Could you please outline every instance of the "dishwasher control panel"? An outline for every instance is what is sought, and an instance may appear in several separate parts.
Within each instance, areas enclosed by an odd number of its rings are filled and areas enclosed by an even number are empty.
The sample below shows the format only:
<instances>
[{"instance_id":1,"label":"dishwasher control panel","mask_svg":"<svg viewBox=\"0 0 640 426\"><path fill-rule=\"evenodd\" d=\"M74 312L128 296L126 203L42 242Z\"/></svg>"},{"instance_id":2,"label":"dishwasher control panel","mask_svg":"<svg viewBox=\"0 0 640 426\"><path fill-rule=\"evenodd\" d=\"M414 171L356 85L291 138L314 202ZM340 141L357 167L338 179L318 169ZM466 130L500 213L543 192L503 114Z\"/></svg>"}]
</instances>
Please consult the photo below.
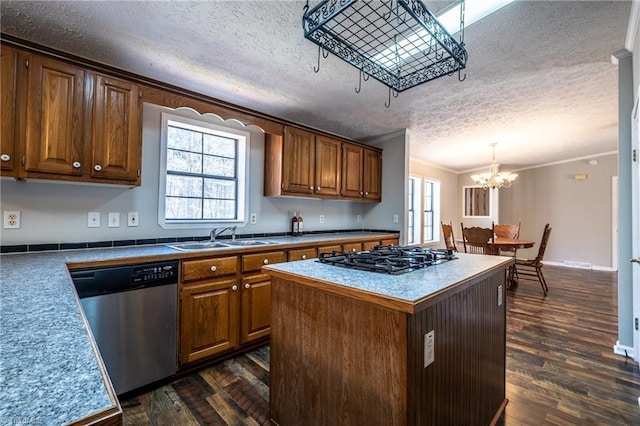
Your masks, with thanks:
<instances>
[{"instance_id":1,"label":"dishwasher control panel","mask_svg":"<svg viewBox=\"0 0 640 426\"><path fill-rule=\"evenodd\" d=\"M80 298L90 297L157 286L177 284L178 280L178 261L163 261L130 265L76 270L70 272L73 281Z\"/></svg>"},{"instance_id":2,"label":"dishwasher control panel","mask_svg":"<svg viewBox=\"0 0 640 426\"><path fill-rule=\"evenodd\" d=\"M178 265L171 263L136 266L134 268L131 275L131 283L141 283L151 281L170 279L172 278L177 279L178 273Z\"/></svg>"}]
</instances>

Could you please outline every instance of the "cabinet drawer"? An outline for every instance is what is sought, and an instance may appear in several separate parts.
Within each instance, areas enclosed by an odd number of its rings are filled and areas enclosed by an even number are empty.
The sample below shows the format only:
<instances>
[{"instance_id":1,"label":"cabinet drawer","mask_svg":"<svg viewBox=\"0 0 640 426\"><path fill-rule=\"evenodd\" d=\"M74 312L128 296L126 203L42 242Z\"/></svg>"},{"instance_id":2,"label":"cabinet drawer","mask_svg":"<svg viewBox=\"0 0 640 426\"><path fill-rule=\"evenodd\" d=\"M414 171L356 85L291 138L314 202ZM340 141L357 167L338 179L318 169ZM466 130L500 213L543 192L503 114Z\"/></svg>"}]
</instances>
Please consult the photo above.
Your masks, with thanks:
<instances>
[{"instance_id":1,"label":"cabinet drawer","mask_svg":"<svg viewBox=\"0 0 640 426\"><path fill-rule=\"evenodd\" d=\"M343 247L343 251L348 252L355 252L362 251L362 243L352 243L348 244L344 244Z\"/></svg>"},{"instance_id":2,"label":"cabinet drawer","mask_svg":"<svg viewBox=\"0 0 640 426\"><path fill-rule=\"evenodd\" d=\"M318 253L330 253L334 251L339 252L343 251L342 250L342 246L340 245L335 245L331 246L327 246L319 247L318 249Z\"/></svg>"},{"instance_id":3,"label":"cabinet drawer","mask_svg":"<svg viewBox=\"0 0 640 426\"><path fill-rule=\"evenodd\" d=\"M267 252L255 254L245 255L242 256L242 268L243 272L259 271L263 265L281 263L286 261L284 251L276 251L272 252Z\"/></svg>"},{"instance_id":4,"label":"cabinet drawer","mask_svg":"<svg viewBox=\"0 0 640 426\"><path fill-rule=\"evenodd\" d=\"M182 267L182 281L184 282L219 277L236 273L237 269L237 257L233 256L234 257L225 257L204 259L200 260L184 261Z\"/></svg>"},{"instance_id":5,"label":"cabinet drawer","mask_svg":"<svg viewBox=\"0 0 640 426\"><path fill-rule=\"evenodd\" d=\"M381 244L384 245L391 245L395 246L399 245L399 239L397 238L393 238L395 239L386 239L381 241Z\"/></svg>"},{"instance_id":6,"label":"cabinet drawer","mask_svg":"<svg viewBox=\"0 0 640 426\"><path fill-rule=\"evenodd\" d=\"M305 249L290 250L288 254L288 261L294 261L310 259L318 257L317 250L314 248L307 248Z\"/></svg>"},{"instance_id":7,"label":"cabinet drawer","mask_svg":"<svg viewBox=\"0 0 640 426\"><path fill-rule=\"evenodd\" d=\"M362 245L363 250L368 251L372 249L377 245L380 245L380 241L365 241L367 242L363 242Z\"/></svg>"}]
</instances>

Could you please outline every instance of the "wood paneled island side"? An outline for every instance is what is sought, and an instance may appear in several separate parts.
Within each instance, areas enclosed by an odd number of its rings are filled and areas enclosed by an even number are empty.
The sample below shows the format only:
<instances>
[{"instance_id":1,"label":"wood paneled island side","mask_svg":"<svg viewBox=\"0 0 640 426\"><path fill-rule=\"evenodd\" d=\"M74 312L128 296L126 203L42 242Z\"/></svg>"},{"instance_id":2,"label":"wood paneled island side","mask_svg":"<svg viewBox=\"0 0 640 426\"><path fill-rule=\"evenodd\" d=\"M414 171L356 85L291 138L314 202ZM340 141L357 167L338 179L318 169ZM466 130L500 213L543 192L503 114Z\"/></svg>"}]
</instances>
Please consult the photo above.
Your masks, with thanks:
<instances>
[{"instance_id":1,"label":"wood paneled island side","mask_svg":"<svg viewBox=\"0 0 640 426\"><path fill-rule=\"evenodd\" d=\"M505 257L462 254L455 260L400 275L389 275L349 269L320 263L314 260L294 262L263 267L263 271L272 275L272 310L270 394L270 414L272 422L281 425L425 425L448 424L483 425L495 423L506 405L505 390L506 299L505 294L505 271L514 260ZM432 343L424 336L433 331Z\"/></svg>"}]
</instances>

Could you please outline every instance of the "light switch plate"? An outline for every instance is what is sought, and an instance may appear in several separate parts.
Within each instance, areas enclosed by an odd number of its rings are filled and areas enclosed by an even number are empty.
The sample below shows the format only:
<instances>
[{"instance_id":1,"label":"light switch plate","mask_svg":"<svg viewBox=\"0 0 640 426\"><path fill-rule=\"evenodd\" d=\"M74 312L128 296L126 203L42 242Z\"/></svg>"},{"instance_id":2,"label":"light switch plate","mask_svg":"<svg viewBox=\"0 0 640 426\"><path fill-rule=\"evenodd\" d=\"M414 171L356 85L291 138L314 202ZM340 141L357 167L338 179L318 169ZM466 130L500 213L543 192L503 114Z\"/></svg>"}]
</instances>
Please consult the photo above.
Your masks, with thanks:
<instances>
[{"instance_id":1,"label":"light switch plate","mask_svg":"<svg viewBox=\"0 0 640 426\"><path fill-rule=\"evenodd\" d=\"M88 225L86 225L90 228L94 228L102 226L101 225L101 217L100 212L88 212Z\"/></svg>"},{"instance_id":2,"label":"light switch plate","mask_svg":"<svg viewBox=\"0 0 640 426\"><path fill-rule=\"evenodd\" d=\"M108 227L120 227L120 213L116 212L109 212L108 215Z\"/></svg>"},{"instance_id":3,"label":"light switch plate","mask_svg":"<svg viewBox=\"0 0 640 426\"><path fill-rule=\"evenodd\" d=\"M398 223L399 221L399 215L397 214L393 214L393 223Z\"/></svg>"}]
</instances>

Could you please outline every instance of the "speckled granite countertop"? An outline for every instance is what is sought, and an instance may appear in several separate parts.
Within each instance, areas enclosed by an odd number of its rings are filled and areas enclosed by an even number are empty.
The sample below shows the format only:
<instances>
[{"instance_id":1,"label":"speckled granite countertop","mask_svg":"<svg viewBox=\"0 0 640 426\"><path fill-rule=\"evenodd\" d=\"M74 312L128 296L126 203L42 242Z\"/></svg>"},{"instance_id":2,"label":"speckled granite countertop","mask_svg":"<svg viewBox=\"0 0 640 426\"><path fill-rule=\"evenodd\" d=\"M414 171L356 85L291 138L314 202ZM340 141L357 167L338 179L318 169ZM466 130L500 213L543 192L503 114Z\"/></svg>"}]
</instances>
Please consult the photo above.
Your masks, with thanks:
<instances>
[{"instance_id":1,"label":"speckled granite countertop","mask_svg":"<svg viewBox=\"0 0 640 426\"><path fill-rule=\"evenodd\" d=\"M0 255L0 424L63 424L78 420L113 407L118 402L113 400L101 372L66 264L78 265L84 263L135 259L141 261L208 255L280 247L275 245L246 248L217 249L187 253L178 251L165 245L152 245L102 249L92 249ZM309 245L325 241L350 240L388 234L354 232L341 234L315 234L298 237L260 238L281 245Z\"/></svg>"},{"instance_id":2,"label":"speckled granite countertop","mask_svg":"<svg viewBox=\"0 0 640 426\"><path fill-rule=\"evenodd\" d=\"M472 255L459 252L456 259L403 274L395 275L352 269L327 264L314 260L278 264L262 267L263 271L285 279L289 276L298 277L312 286L373 302L385 307L412 313L424 308L424 302L436 295L461 283L468 282L474 278L493 271L507 268L513 261L512 257Z\"/></svg>"}]
</instances>

